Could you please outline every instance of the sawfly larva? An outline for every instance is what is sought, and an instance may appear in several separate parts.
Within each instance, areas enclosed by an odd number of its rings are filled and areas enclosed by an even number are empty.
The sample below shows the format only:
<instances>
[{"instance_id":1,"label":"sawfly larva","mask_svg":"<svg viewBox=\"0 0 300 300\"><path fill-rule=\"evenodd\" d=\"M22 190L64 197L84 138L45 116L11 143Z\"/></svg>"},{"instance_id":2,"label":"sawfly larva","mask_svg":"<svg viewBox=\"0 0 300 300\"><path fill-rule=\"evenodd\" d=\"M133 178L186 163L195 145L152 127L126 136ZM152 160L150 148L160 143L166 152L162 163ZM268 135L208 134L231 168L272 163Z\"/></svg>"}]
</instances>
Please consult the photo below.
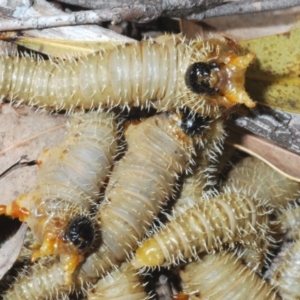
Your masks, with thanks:
<instances>
[{"instance_id":1,"label":"sawfly larva","mask_svg":"<svg viewBox=\"0 0 300 300\"><path fill-rule=\"evenodd\" d=\"M81 268L90 278L97 277L111 269L113 265L119 265L138 247L138 243L145 235L168 198L172 197L179 176L189 170L196 147L201 143L201 135L206 126L207 119L193 114L188 115L176 113L163 113L147 119L138 124L133 123L126 129L125 133L128 149L124 156L116 165L110 178L105 194L106 199L100 207L98 214L101 224L102 239L103 243L97 251L89 256ZM196 135L195 129L191 130L190 121L188 128L186 117L191 118L195 128L199 127ZM190 133L194 133L191 138Z\"/></svg>"},{"instance_id":2,"label":"sawfly larva","mask_svg":"<svg viewBox=\"0 0 300 300\"><path fill-rule=\"evenodd\" d=\"M166 224L151 237L145 240L137 250L133 263L136 268L175 264L193 258L197 259L200 252L208 252L216 248L220 248L224 244L238 242L245 244L255 244L255 240L267 239L270 210L265 208L265 203L256 199L242 195L236 194L221 194L213 198L202 202L189 209Z\"/></svg>"},{"instance_id":3,"label":"sawfly larva","mask_svg":"<svg viewBox=\"0 0 300 300\"><path fill-rule=\"evenodd\" d=\"M219 114L223 110L238 103L245 103L249 108L255 105L244 90L245 72L247 67L254 57L253 53L243 54L239 46L232 41L224 38L214 38L206 41L194 40L186 43L183 38L167 35L159 38L155 41L151 40L118 45L113 49L100 50L96 53L77 59L46 59L27 55L15 57L4 56L0 57L0 94L2 98L50 109L58 110L89 109L98 107L109 108L116 106L127 107L153 107L160 111L164 111L185 106L198 113L205 115Z\"/></svg>"},{"instance_id":4,"label":"sawfly larva","mask_svg":"<svg viewBox=\"0 0 300 300\"><path fill-rule=\"evenodd\" d=\"M65 283L70 282L72 273L79 262L83 259L83 255L92 245L95 237L96 229L96 220L90 216L91 205L98 199L100 190L110 170L117 147L117 128L113 114L91 112L84 115L72 116L65 141L53 148L44 150L38 160L39 169L37 175L37 183L34 189L28 193L20 196L7 206L1 206L1 212L14 218L18 218L30 227L40 246L33 251L32 256L33 261L42 256L54 254L59 256L65 271L66 278Z\"/></svg>"},{"instance_id":5,"label":"sawfly larva","mask_svg":"<svg viewBox=\"0 0 300 300\"><path fill-rule=\"evenodd\" d=\"M277 172L262 161L254 157L246 157L237 164L236 164L234 168L229 174L223 188L226 191L232 191L240 193L243 193L252 197L257 197L261 199L265 199L269 201L269 205L277 212L286 207L296 199L299 195L300 187L300 183L293 181Z\"/></svg>"},{"instance_id":6,"label":"sawfly larva","mask_svg":"<svg viewBox=\"0 0 300 300\"><path fill-rule=\"evenodd\" d=\"M250 269L245 266L233 253L221 253L207 254L199 261L187 264L179 273L182 281L182 286L184 293L189 294L191 300L209 299L210 300L234 300L255 299L264 300L279 299L276 295L272 288L268 283L264 281Z\"/></svg>"},{"instance_id":7,"label":"sawfly larva","mask_svg":"<svg viewBox=\"0 0 300 300\"><path fill-rule=\"evenodd\" d=\"M275 271L271 279L271 283L277 288L280 295L284 300L292 300L300 298L300 287L299 283L300 265L300 240L297 240L295 244L287 251L281 264Z\"/></svg>"},{"instance_id":8,"label":"sawfly larva","mask_svg":"<svg viewBox=\"0 0 300 300\"><path fill-rule=\"evenodd\" d=\"M114 300L118 299L127 300L145 300L150 299L144 288L142 281L141 275L137 274L136 270L132 268L131 263L123 263L120 268L110 273L100 280L88 291L87 296L87 300Z\"/></svg>"}]
</instances>

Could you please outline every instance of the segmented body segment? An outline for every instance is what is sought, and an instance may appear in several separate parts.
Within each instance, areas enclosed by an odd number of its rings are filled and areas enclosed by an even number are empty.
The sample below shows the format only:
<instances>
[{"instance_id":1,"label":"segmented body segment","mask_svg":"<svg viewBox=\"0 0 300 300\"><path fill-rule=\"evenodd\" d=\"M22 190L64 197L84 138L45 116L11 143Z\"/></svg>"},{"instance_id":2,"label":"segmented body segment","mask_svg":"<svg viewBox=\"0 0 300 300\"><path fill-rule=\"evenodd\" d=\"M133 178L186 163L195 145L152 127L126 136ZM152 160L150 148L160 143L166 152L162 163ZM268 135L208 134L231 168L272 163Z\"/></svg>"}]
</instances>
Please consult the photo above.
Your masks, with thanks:
<instances>
[{"instance_id":1,"label":"segmented body segment","mask_svg":"<svg viewBox=\"0 0 300 300\"><path fill-rule=\"evenodd\" d=\"M268 226L270 211L266 209L263 202L252 198L237 194L220 194L219 196L202 202L187 210L182 214L175 218L164 226L151 237L143 242L141 246L137 249L135 259L132 261L135 267L167 265L176 264L180 261L185 261L191 258L197 259L199 253L210 251L215 248L220 248L225 243L240 242L246 244L250 244L257 239L260 240L268 234L269 230Z\"/></svg>"},{"instance_id":2,"label":"segmented body segment","mask_svg":"<svg viewBox=\"0 0 300 300\"><path fill-rule=\"evenodd\" d=\"M54 254L59 255L66 272L66 281L70 282L70 275L78 263L82 260L84 252L90 248L95 238L96 230L96 222L90 215L91 205L98 199L100 190L110 170L117 147L117 128L113 114L92 112L87 114L78 116L72 116L68 132L65 141L61 144L53 148L44 150L38 160L39 168L37 176L37 184L35 189L19 197L6 207L2 207L2 211L9 216L16 217L28 224L41 246L33 251L32 258L34 260L41 256Z\"/></svg>"},{"instance_id":3,"label":"segmented body segment","mask_svg":"<svg viewBox=\"0 0 300 300\"><path fill-rule=\"evenodd\" d=\"M181 174L189 169L196 146L202 135L191 137L184 132L181 114L164 113L145 120L138 124L130 124L125 133L128 149L124 156L115 167L105 193L106 202L102 204L98 213L98 217L101 222L101 228L103 245L94 253L88 257L82 268L83 272L92 278L98 277L116 264L118 265L128 257L138 246L138 241L142 239L151 226L154 219L161 210L167 199L172 196L179 176Z\"/></svg>"},{"instance_id":4,"label":"segmented body segment","mask_svg":"<svg viewBox=\"0 0 300 300\"><path fill-rule=\"evenodd\" d=\"M1 299L6 300L30 300L34 299L39 300L46 299L50 293L51 297L47 299L55 299L59 297L59 293L55 290L55 286L59 283L60 285L64 280L65 275L61 264L56 258L52 257L52 258L45 260L44 258L39 261L29 268L24 270L18 275L17 282L13 284L7 292L3 295ZM65 286L66 291L71 291L73 287L71 286ZM38 276L34 275L38 274Z\"/></svg>"},{"instance_id":5,"label":"segmented body segment","mask_svg":"<svg viewBox=\"0 0 300 300\"><path fill-rule=\"evenodd\" d=\"M133 269L130 263L123 263L118 270L113 271L102 279L97 282L93 287L87 294L87 300L111 300L115 299L132 300L145 300L150 299L144 288L142 281L141 275L137 274L136 270Z\"/></svg>"},{"instance_id":6,"label":"segmented body segment","mask_svg":"<svg viewBox=\"0 0 300 300\"><path fill-rule=\"evenodd\" d=\"M102 50L92 55L77 59L55 59L45 60L39 57L12 57L4 56L0 57L0 94L2 98L56 110L90 109L97 107L110 108L115 106L128 107L138 106L145 107L154 107L161 111L187 106L197 113L206 114L218 114L222 109L230 107L238 103L244 103L251 108L255 105L244 90L244 75L247 67L254 57L252 53L242 55L241 51L233 41L220 38L201 41L186 42L178 37L165 35L156 41L145 41L120 45L110 50Z\"/></svg>"},{"instance_id":7,"label":"segmented body segment","mask_svg":"<svg viewBox=\"0 0 300 300\"><path fill-rule=\"evenodd\" d=\"M284 259L281 264L273 274L271 279L271 283L277 288L281 297L285 300L290 300L299 299L300 295L299 275L300 271L300 242L298 239L295 244L288 250L284 257Z\"/></svg>"},{"instance_id":8,"label":"segmented body segment","mask_svg":"<svg viewBox=\"0 0 300 300\"><path fill-rule=\"evenodd\" d=\"M189 294L189 300L195 300L205 299L214 300L236 300L253 299L268 300L275 299L279 300L271 286L270 286L257 275L245 266L236 256L231 253L218 253L214 254L209 254L204 256L201 261L193 262L185 266L179 273L182 280L182 285L184 293Z\"/></svg>"},{"instance_id":9,"label":"segmented body segment","mask_svg":"<svg viewBox=\"0 0 300 300\"><path fill-rule=\"evenodd\" d=\"M284 234L285 239L299 239L300 237L300 229L299 231L300 225L300 207L296 207L285 210L280 216L279 214L278 218L277 218L279 222L278 229L279 233Z\"/></svg>"},{"instance_id":10,"label":"segmented body segment","mask_svg":"<svg viewBox=\"0 0 300 300\"><path fill-rule=\"evenodd\" d=\"M224 190L227 191L229 190L260 198L261 199L267 199L274 210L278 212L286 207L298 197L300 193L300 184L282 175L257 158L252 157L248 157L241 160L229 174L227 180L224 184Z\"/></svg>"},{"instance_id":11,"label":"segmented body segment","mask_svg":"<svg viewBox=\"0 0 300 300\"><path fill-rule=\"evenodd\" d=\"M170 220L179 215L196 204L207 199L213 195L218 194L215 188L216 184L216 166L218 162L218 157L222 154L225 135L223 123L224 123L224 118L220 118L208 123L208 128L203 133L203 143L202 147L196 150L195 163L192 167L192 173L185 177L179 196L174 205L172 211L172 216L168 216Z\"/></svg>"}]
</instances>

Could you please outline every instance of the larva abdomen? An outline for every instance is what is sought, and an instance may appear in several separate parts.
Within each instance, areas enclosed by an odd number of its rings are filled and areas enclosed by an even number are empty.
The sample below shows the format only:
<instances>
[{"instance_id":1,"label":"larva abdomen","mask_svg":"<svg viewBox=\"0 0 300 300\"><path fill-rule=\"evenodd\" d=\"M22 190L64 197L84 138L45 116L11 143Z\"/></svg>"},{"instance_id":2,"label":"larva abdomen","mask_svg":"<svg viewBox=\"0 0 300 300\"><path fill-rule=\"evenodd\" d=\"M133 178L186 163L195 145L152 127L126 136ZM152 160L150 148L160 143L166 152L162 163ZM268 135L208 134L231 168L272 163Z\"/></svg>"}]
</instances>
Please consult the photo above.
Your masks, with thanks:
<instances>
[{"instance_id":1,"label":"larva abdomen","mask_svg":"<svg viewBox=\"0 0 300 300\"><path fill-rule=\"evenodd\" d=\"M112 300L116 299L129 300L145 300L150 299L144 288L141 277L132 267L129 263L123 263L120 268L112 272L100 280L88 291L87 296L87 300Z\"/></svg>"},{"instance_id":2,"label":"larva abdomen","mask_svg":"<svg viewBox=\"0 0 300 300\"><path fill-rule=\"evenodd\" d=\"M189 294L190 300L198 300L202 299L217 300L233 300L256 299L264 300L279 299L272 290L272 287L270 286L244 265L240 262L239 258L230 253L217 253L205 255L200 261L189 263L180 272L180 276L182 280L182 285L184 293Z\"/></svg>"},{"instance_id":3,"label":"larva abdomen","mask_svg":"<svg viewBox=\"0 0 300 300\"><path fill-rule=\"evenodd\" d=\"M300 184L282 175L270 167L262 161L254 157L248 157L241 160L229 174L227 180L224 185L224 190L229 190L260 198L261 199L265 199L269 201L269 205L277 211L289 205L299 194L300 188Z\"/></svg>"},{"instance_id":4,"label":"larva abdomen","mask_svg":"<svg viewBox=\"0 0 300 300\"><path fill-rule=\"evenodd\" d=\"M220 248L225 243L239 242L247 244L254 240L262 238L268 234L268 222L270 211L264 208L261 202L239 194L220 194L219 196L200 203L189 209L168 223L147 240L137 249L135 258L133 262L136 267L165 265L175 264L182 260L193 258L198 258L198 253L209 251L215 248Z\"/></svg>"},{"instance_id":5,"label":"larva abdomen","mask_svg":"<svg viewBox=\"0 0 300 300\"><path fill-rule=\"evenodd\" d=\"M255 56L251 53L242 56L237 46L233 42L222 39L212 39L208 41L194 41L190 43L186 43L182 40L173 36L165 36L161 42L145 41L116 46L113 50L101 50L96 54L79 59L53 60L46 61L41 58L23 57L12 58L4 56L0 58L0 89L2 98L20 101L46 108L71 110L75 108L88 109L97 107L130 106L155 107L160 111L172 109L186 105L196 112L203 114L214 114L219 113L221 107L229 107L237 103L244 103L248 106L253 107L253 103L244 90L244 74L247 66ZM195 78L194 74L199 74L199 79Z\"/></svg>"}]
</instances>

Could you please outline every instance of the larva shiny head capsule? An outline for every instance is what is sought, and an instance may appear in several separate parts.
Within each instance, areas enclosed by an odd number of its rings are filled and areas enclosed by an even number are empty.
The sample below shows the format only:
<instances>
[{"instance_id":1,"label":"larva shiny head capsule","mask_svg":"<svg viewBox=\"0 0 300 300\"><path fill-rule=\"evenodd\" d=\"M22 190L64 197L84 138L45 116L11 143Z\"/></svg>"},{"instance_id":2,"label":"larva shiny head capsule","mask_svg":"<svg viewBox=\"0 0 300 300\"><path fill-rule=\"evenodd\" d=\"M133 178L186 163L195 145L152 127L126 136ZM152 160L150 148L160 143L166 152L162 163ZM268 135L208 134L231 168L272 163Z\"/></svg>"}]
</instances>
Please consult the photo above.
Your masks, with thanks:
<instances>
[{"instance_id":1,"label":"larva shiny head capsule","mask_svg":"<svg viewBox=\"0 0 300 300\"><path fill-rule=\"evenodd\" d=\"M214 38L206 41L191 41L191 47L194 51L191 53L190 64L186 70L185 77L185 83L187 87L192 93L186 93L192 102L196 102L197 95L205 101L207 105L218 107L224 107L228 108L238 104L244 104L252 109L256 105L247 94L244 87L245 81L245 73L248 66L256 56L250 52L243 55L240 48L233 41L222 38L218 39Z\"/></svg>"}]
</instances>

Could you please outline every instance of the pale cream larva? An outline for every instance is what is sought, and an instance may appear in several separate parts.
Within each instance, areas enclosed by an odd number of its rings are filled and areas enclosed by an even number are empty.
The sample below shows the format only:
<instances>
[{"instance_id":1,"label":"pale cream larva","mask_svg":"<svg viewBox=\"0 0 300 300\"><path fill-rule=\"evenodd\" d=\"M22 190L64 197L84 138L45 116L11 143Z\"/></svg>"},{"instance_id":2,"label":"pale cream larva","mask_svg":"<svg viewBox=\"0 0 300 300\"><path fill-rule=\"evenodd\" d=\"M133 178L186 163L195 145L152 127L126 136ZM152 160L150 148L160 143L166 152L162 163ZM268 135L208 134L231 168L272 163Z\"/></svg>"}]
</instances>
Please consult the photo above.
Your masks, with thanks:
<instances>
[{"instance_id":1,"label":"pale cream larva","mask_svg":"<svg viewBox=\"0 0 300 300\"><path fill-rule=\"evenodd\" d=\"M257 200L253 198L238 194L226 194L224 193L206 201L202 201L189 209L169 222L155 233L150 238L145 240L137 250L133 263L136 268L145 267L153 267L163 265L175 265L182 261L186 261L193 258L197 260L199 253L210 251L216 248L221 248L223 244L238 242L248 245L255 245L255 241L265 238L269 232L269 218L271 211L264 207L266 203Z\"/></svg>"},{"instance_id":2,"label":"pale cream larva","mask_svg":"<svg viewBox=\"0 0 300 300\"><path fill-rule=\"evenodd\" d=\"M0 97L49 109L60 110L89 109L98 107L109 108L116 106L127 107L139 106L144 107L156 107L159 112L187 106L195 112L208 115L218 114L223 110L238 103L243 103L252 108L256 104L250 99L244 89L245 73L247 67L254 57L253 53L244 54L235 42L222 38L215 38L204 41L196 40L188 42L178 36L165 35L155 41L151 40L119 45L109 50L101 50L95 54L77 59L52 59L46 60L40 57L20 56L16 57L0 56Z\"/></svg>"},{"instance_id":3,"label":"pale cream larva","mask_svg":"<svg viewBox=\"0 0 300 300\"><path fill-rule=\"evenodd\" d=\"M42 256L54 254L59 256L65 272L65 283L70 283L72 272L83 258L83 254L91 247L95 238L97 227L95 219L90 216L91 205L98 199L100 189L109 173L117 147L117 128L114 115L110 113L101 113L91 112L84 115L72 116L65 140L59 145L53 148L44 150L38 159L39 169L37 175L37 183L35 188L28 193L20 196L9 205L1 207L1 212L12 217L17 218L27 223L37 240L40 247L34 249L32 255L33 261Z\"/></svg>"},{"instance_id":4,"label":"pale cream larva","mask_svg":"<svg viewBox=\"0 0 300 300\"><path fill-rule=\"evenodd\" d=\"M142 276L138 274L136 270L132 268L131 264L127 262L122 264L120 268L110 273L103 278L99 280L96 284L90 287L86 297L89 300L114 300L118 299L127 300L145 300L150 299L150 297L145 290L145 285L142 280Z\"/></svg>"},{"instance_id":5,"label":"pale cream larva","mask_svg":"<svg viewBox=\"0 0 300 300\"><path fill-rule=\"evenodd\" d=\"M208 254L202 257L200 261L189 263L179 273L182 283L183 292L189 295L189 300L198 300L202 299L217 300L243 300L248 299L271 300L277 300L281 299L275 294L275 289L244 265L238 257L231 253L220 253Z\"/></svg>"}]
</instances>

